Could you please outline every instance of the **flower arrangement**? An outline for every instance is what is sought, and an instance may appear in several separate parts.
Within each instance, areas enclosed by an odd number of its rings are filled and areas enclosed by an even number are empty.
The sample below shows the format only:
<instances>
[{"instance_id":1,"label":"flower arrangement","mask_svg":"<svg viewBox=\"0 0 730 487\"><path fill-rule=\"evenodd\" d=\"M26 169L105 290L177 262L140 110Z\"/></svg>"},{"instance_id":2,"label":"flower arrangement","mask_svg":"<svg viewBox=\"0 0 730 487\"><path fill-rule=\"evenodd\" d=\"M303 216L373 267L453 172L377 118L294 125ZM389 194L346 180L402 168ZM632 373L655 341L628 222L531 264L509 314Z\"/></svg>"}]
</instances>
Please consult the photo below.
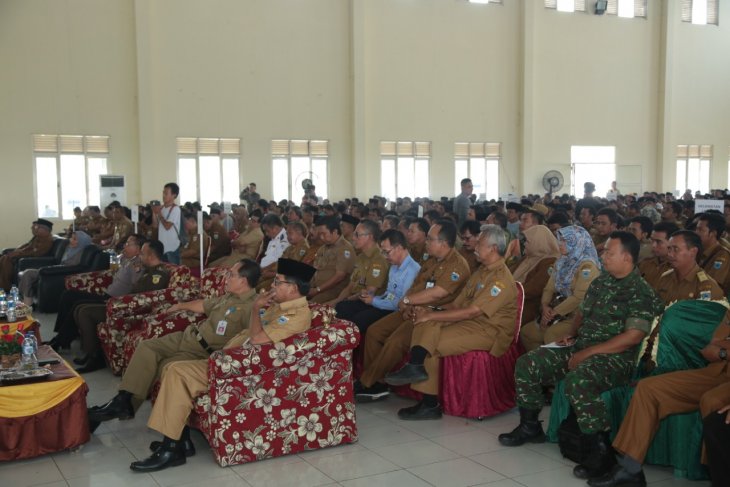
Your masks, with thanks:
<instances>
[{"instance_id":1,"label":"flower arrangement","mask_svg":"<svg viewBox=\"0 0 730 487\"><path fill-rule=\"evenodd\" d=\"M24 336L23 331L24 327L24 323L19 323L14 333L10 333L10 325L6 324L0 327L0 356L9 356L21 353L22 344L24 340Z\"/></svg>"}]
</instances>

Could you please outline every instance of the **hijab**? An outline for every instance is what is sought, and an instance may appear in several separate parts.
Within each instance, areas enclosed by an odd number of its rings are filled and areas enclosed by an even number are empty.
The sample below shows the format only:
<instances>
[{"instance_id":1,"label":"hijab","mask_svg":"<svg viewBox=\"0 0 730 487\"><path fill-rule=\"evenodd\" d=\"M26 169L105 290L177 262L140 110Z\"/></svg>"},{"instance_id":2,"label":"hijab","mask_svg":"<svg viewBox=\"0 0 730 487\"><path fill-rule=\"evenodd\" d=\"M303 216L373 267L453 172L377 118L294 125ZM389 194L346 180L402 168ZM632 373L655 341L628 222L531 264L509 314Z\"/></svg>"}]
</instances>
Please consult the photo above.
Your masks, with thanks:
<instances>
[{"instance_id":1,"label":"hijab","mask_svg":"<svg viewBox=\"0 0 730 487\"><path fill-rule=\"evenodd\" d=\"M561 228L557 231L559 238L565 241L567 250L567 255L563 255L556 261L555 270L555 288L557 293L563 296L568 296L572 295L571 284L581 264L588 261L593 262L599 270L601 266L592 238L589 233L582 227L573 225Z\"/></svg>"},{"instance_id":2,"label":"hijab","mask_svg":"<svg viewBox=\"0 0 730 487\"><path fill-rule=\"evenodd\" d=\"M515 270L513 276L516 281L524 282L528 274L543 260L547 258L559 258L560 252L557 240L551 231L543 225L534 225L523 232L528 244L525 247L525 257Z\"/></svg>"},{"instance_id":3,"label":"hijab","mask_svg":"<svg viewBox=\"0 0 730 487\"><path fill-rule=\"evenodd\" d=\"M68 246L65 251L61 261L61 265L75 265L79 263L83 249L92 243L91 237L85 231L76 231L75 234L77 241L77 246L75 247Z\"/></svg>"}]
</instances>

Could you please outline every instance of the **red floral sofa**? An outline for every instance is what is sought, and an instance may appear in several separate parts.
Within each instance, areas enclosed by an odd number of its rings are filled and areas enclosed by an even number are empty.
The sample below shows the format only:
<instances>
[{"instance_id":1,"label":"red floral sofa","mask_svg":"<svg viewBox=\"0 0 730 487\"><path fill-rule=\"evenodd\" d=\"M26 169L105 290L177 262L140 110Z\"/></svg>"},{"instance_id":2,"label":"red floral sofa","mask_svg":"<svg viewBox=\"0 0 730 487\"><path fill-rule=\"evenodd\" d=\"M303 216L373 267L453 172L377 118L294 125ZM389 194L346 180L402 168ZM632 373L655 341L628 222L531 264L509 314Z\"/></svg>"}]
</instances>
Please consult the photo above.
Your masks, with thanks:
<instances>
[{"instance_id":1,"label":"red floral sofa","mask_svg":"<svg viewBox=\"0 0 730 487\"><path fill-rule=\"evenodd\" d=\"M311 329L275 344L253 345L247 343L238 348L218 351L211 355L209 362L209 391L197 398L195 409L190 418L190 424L201 431L208 441L220 466L234 465L357 441L357 430L353 397L352 354L360 339L358 329L350 322L336 319L333 307L312 304L313 317Z\"/></svg>"},{"instance_id":2,"label":"red floral sofa","mask_svg":"<svg viewBox=\"0 0 730 487\"><path fill-rule=\"evenodd\" d=\"M114 374L121 374L131 358L134 349L127 355L128 342L135 337L133 331L148 332L147 322L163 313L168 307L177 302L190 300L199 294L199 285L187 267L167 264L171 271L170 281L166 289L126 295L109 299L107 303L107 320L98 326L97 331L103 351ZM71 276L67 279L67 287L93 292L102 293L111 282L111 271L101 271ZM145 337L160 336L164 326L156 330L158 334L153 334Z\"/></svg>"}]
</instances>

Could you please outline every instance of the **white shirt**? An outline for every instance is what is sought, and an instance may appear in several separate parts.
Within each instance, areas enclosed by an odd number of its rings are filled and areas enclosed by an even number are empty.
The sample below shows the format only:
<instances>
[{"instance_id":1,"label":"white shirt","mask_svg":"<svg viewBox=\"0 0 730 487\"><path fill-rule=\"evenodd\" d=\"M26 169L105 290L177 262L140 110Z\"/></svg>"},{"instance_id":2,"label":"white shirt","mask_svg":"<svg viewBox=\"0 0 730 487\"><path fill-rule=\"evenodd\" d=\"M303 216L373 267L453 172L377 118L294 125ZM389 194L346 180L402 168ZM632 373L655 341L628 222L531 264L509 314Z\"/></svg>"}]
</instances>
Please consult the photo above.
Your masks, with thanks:
<instances>
[{"instance_id":1,"label":"white shirt","mask_svg":"<svg viewBox=\"0 0 730 487\"><path fill-rule=\"evenodd\" d=\"M260 265L263 268L277 261L283 254L283 253L289 245L285 228L282 228L276 237L275 237L269 241L265 254L261 261Z\"/></svg>"},{"instance_id":2,"label":"white shirt","mask_svg":"<svg viewBox=\"0 0 730 487\"><path fill-rule=\"evenodd\" d=\"M180 244L180 240L178 231L180 226L181 216L181 211L179 206L175 205L174 206L161 208L160 212L163 218L173 224L169 229L165 229L161 219L158 224L158 239L164 246L164 253L173 252L179 248Z\"/></svg>"}]
</instances>

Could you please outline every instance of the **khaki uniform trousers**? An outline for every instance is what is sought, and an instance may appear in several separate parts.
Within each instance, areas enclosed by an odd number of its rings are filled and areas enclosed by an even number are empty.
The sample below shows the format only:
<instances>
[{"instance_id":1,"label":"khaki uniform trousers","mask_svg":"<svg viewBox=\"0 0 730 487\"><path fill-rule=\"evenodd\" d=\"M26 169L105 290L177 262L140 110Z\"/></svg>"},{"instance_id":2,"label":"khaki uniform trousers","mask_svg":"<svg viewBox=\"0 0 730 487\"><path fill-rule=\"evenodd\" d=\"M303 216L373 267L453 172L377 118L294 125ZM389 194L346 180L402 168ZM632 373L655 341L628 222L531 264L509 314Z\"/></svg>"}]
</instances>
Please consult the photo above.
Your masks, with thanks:
<instances>
[{"instance_id":1,"label":"khaki uniform trousers","mask_svg":"<svg viewBox=\"0 0 730 487\"><path fill-rule=\"evenodd\" d=\"M361 384L366 387L370 387L381 379L397 365L402 361L404 356L410 350L411 337L414 327L412 321L404 319L400 311L395 311L372 324L367 330L365 336L363 373L360 378Z\"/></svg>"},{"instance_id":2,"label":"khaki uniform trousers","mask_svg":"<svg viewBox=\"0 0 730 487\"><path fill-rule=\"evenodd\" d=\"M177 332L157 338L140 341L122 378L119 389L133 394L133 405L136 411L147 397L152 384L160 377L164 366L174 361L207 359L209 355L189 331L185 332Z\"/></svg>"},{"instance_id":3,"label":"khaki uniform trousers","mask_svg":"<svg viewBox=\"0 0 730 487\"><path fill-rule=\"evenodd\" d=\"M619 451L643 464L645 456L662 419L671 414L691 412L699 409L702 418L730 403L730 378L726 373L727 363L712 364L702 369L679 371L647 378L639 381L620 429L612 445Z\"/></svg>"},{"instance_id":4,"label":"khaki uniform trousers","mask_svg":"<svg viewBox=\"0 0 730 487\"><path fill-rule=\"evenodd\" d=\"M421 346L430 352L424 362L428 378L424 381L412 384L411 389L426 394L437 395L439 388L440 358L443 357L463 354L475 350L491 350L495 340L485 332L484 326L469 320L453 323L445 323L437 321L428 321L415 325L412 337L412 346Z\"/></svg>"},{"instance_id":5,"label":"khaki uniform trousers","mask_svg":"<svg viewBox=\"0 0 730 487\"><path fill-rule=\"evenodd\" d=\"M83 352L90 356L98 353L101 349L100 342L97 335L97 325L106 320L106 304L92 303L81 303L73 309L74 319L78 327Z\"/></svg>"},{"instance_id":6,"label":"khaki uniform trousers","mask_svg":"<svg viewBox=\"0 0 730 487\"><path fill-rule=\"evenodd\" d=\"M208 371L208 360L187 360L170 363L163 369L161 387L148 421L148 426L153 429L172 439L179 440L189 416L194 406L194 399L199 395L207 391L209 384L207 375Z\"/></svg>"},{"instance_id":7,"label":"khaki uniform trousers","mask_svg":"<svg viewBox=\"0 0 730 487\"><path fill-rule=\"evenodd\" d=\"M538 322L532 321L524 324L520 331L520 339L527 352L531 351L540 347L541 345L553 342L567 335L571 332L573 324L573 318L567 320L563 320L553 324L545 329L541 328Z\"/></svg>"},{"instance_id":8,"label":"khaki uniform trousers","mask_svg":"<svg viewBox=\"0 0 730 487\"><path fill-rule=\"evenodd\" d=\"M339 283L334 287L316 294L315 296L309 299L310 302L315 303L323 304L327 302L337 298L342 290L346 287L349 282L350 281L346 278Z\"/></svg>"}]
</instances>

